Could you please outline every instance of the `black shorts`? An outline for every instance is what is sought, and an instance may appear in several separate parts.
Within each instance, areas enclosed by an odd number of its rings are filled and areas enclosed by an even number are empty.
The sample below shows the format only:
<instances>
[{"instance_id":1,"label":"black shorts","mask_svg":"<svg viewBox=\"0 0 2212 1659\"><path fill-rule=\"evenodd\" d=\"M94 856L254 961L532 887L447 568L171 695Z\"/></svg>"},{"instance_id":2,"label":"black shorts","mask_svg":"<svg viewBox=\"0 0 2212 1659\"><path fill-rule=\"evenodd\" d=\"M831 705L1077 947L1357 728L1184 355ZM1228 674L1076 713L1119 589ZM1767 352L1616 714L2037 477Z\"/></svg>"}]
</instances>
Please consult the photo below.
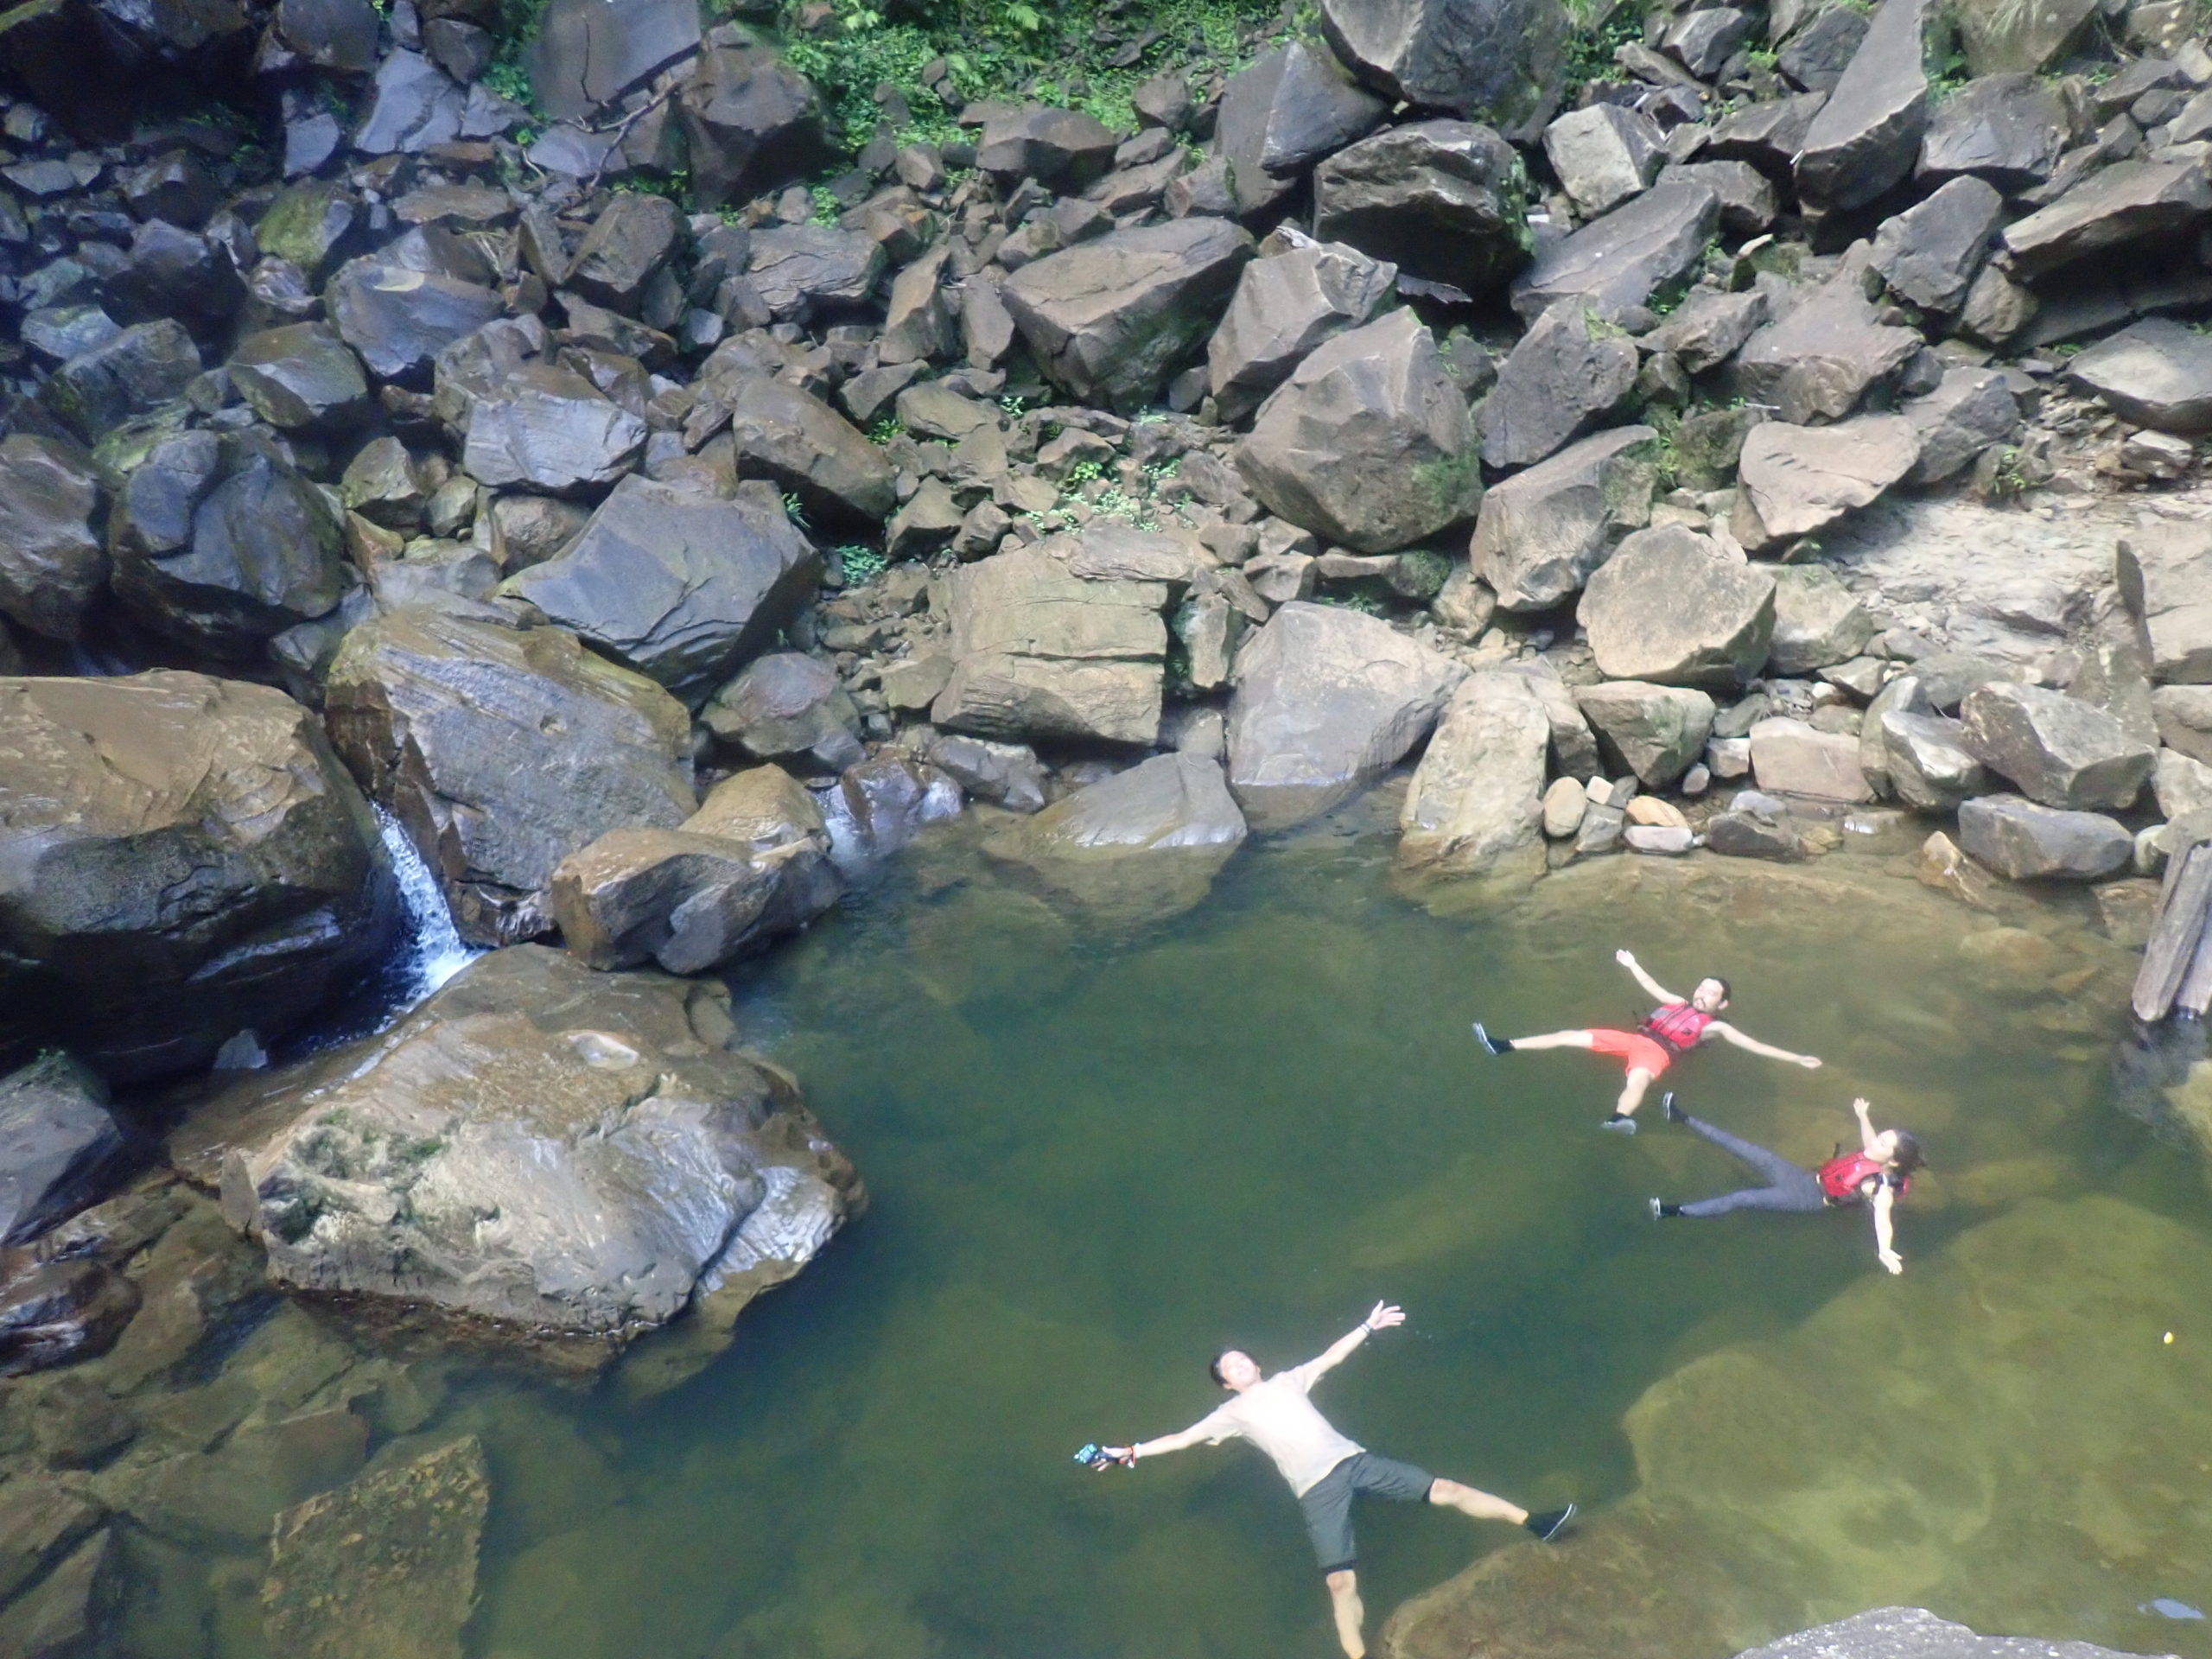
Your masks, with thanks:
<instances>
[{"instance_id":1,"label":"black shorts","mask_svg":"<svg viewBox=\"0 0 2212 1659\"><path fill-rule=\"evenodd\" d=\"M1322 1571L1326 1574L1352 1567L1357 1556L1351 1510L1354 1496L1363 1493L1405 1502L1425 1501L1436 1478L1415 1465L1363 1452L1344 1459L1299 1498L1306 1529Z\"/></svg>"}]
</instances>

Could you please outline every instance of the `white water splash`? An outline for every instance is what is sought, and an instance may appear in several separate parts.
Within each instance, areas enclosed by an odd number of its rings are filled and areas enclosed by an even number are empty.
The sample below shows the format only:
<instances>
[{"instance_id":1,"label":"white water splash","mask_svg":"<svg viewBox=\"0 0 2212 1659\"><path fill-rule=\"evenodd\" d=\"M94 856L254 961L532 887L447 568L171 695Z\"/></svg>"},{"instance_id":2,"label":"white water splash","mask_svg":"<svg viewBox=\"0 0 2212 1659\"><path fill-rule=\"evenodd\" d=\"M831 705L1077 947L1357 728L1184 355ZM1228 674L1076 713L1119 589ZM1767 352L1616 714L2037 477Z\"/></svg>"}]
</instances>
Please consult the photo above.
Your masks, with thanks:
<instances>
[{"instance_id":1,"label":"white water splash","mask_svg":"<svg viewBox=\"0 0 2212 1659\"><path fill-rule=\"evenodd\" d=\"M381 837L393 866L405 916L404 935L395 949L390 975L398 998L395 1012L405 1012L432 994L482 952L466 944L457 933L442 887L397 818L382 806L376 807Z\"/></svg>"}]
</instances>

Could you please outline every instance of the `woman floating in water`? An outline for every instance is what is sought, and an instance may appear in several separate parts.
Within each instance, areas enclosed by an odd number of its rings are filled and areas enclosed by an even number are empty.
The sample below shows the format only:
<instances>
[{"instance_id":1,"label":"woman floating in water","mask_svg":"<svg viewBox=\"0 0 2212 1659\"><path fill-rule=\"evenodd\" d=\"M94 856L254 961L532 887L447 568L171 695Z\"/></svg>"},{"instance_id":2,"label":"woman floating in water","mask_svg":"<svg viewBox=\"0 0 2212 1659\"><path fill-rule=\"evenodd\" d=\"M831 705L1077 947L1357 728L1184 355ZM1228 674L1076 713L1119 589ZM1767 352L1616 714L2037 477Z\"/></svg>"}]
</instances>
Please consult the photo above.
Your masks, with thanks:
<instances>
[{"instance_id":1,"label":"woman floating in water","mask_svg":"<svg viewBox=\"0 0 2212 1659\"><path fill-rule=\"evenodd\" d=\"M1492 1056L1518 1051L1579 1046L1624 1061L1627 1077L1613 1112L1601 1128L1632 1135L1637 1128L1633 1117L1651 1081L1665 1072L1674 1059L1711 1037L1717 1037L1748 1052L1815 1070L1821 1061L1754 1040L1716 1016L1730 1003L1727 982L1713 976L1700 980L1689 999L1681 998L1653 981L1627 949L1616 951L1616 958L1650 996L1662 1004L1634 1033L1603 1028L1570 1030L1511 1039L1492 1039L1479 1021L1472 1027L1477 1039Z\"/></svg>"},{"instance_id":2,"label":"woman floating in water","mask_svg":"<svg viewBox=\"0 0 2212 1659\"><path fill-rule=\"evenodd\" d=\"M1732 1154L1763 1178L1767 1184L1685 1205L1668 1204L1655 1197L1649 1201L1655 1218L1706 1217L1744 1209L1809 1213L1832 1207L1870 1206L1878 1259L1890 1274L1901 1274L1904 1262L1894 1247L1891 1211L1910 1189L1911 1173L1926 1165L1919 1143L1910 1133L1898 1129L1875 1130L1869 1119L1870 1103L1862 1097L1853 1102L1861 1140L1860 1150L1839 1154L1811 1171L1679 1110L1669 1093L1662 1101L1668 1121L1682 1122L1702 1137Z\"/></svg>"}]
</instances>

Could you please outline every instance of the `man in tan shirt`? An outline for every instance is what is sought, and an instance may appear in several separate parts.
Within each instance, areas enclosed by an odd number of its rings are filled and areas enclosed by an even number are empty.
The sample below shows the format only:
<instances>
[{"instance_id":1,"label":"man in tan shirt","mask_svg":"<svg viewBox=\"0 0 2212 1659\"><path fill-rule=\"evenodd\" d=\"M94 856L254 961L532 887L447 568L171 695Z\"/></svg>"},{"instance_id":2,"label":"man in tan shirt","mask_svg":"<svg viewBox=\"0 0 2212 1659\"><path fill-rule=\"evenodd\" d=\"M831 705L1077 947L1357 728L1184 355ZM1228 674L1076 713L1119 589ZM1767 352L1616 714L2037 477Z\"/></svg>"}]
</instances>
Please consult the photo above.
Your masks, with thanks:
<instances>
[{"instance_id":1,"label":"man in tan shirt","mask_svg":"<svg viewBox=\"0 0 2212 1659\"><path fill-rule=\"evenodd\" d=\"M1399 1307L1379 1302L1363 1322L1317 1357L1298 1367L1264 1376L1256 1363L1239 1350L1227 1350L1212 1361L1211 1375L1234 1397L1185 1431L1126 1446L1107 1448L1099 1467L1233 1439L1247 1439L1271 1459L1297 1496L1332 1600L1338 1636L1349 1659L1364 1659L1363 1609L1357 1592L1351 1502L1358 1493L1450 1506L1474 1518L1502 1520L1522 1526L1547 1541L1557 1535L1573 1514L1573 1507L1535 1516L1504 1500L1396 1460L1373 1454L1332 1427L1309 1400L1310 1390L1319 1379L1351 1354L1371 1332L1402 1324L1405 1316Z\"/></svg>"}]
</instances>

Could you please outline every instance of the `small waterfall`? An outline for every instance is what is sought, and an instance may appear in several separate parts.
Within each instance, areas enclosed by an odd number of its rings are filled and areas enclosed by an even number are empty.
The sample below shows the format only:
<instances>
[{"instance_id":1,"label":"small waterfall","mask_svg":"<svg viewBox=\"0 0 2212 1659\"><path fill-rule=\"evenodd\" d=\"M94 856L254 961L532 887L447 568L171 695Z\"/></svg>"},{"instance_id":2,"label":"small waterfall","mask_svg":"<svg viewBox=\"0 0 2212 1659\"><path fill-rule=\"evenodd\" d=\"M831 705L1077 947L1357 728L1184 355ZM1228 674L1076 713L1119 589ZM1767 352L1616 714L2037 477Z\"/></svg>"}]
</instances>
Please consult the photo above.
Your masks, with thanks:
<instances>
[{"instance_id":1,"label":"small waterfall","mask_svg":"<svg viewBox=\"0 0 2212 1659\"><path fill-rule=\"evenodd\" d=\"M404 932L388 966L387 976L394 999L393 1015L406 1012L428 996L482 952L466 944L458 935L442 886L396 817L379 804L375 808L383 842L391 860L405 917Z\"/></svg>"}]
</instances>

